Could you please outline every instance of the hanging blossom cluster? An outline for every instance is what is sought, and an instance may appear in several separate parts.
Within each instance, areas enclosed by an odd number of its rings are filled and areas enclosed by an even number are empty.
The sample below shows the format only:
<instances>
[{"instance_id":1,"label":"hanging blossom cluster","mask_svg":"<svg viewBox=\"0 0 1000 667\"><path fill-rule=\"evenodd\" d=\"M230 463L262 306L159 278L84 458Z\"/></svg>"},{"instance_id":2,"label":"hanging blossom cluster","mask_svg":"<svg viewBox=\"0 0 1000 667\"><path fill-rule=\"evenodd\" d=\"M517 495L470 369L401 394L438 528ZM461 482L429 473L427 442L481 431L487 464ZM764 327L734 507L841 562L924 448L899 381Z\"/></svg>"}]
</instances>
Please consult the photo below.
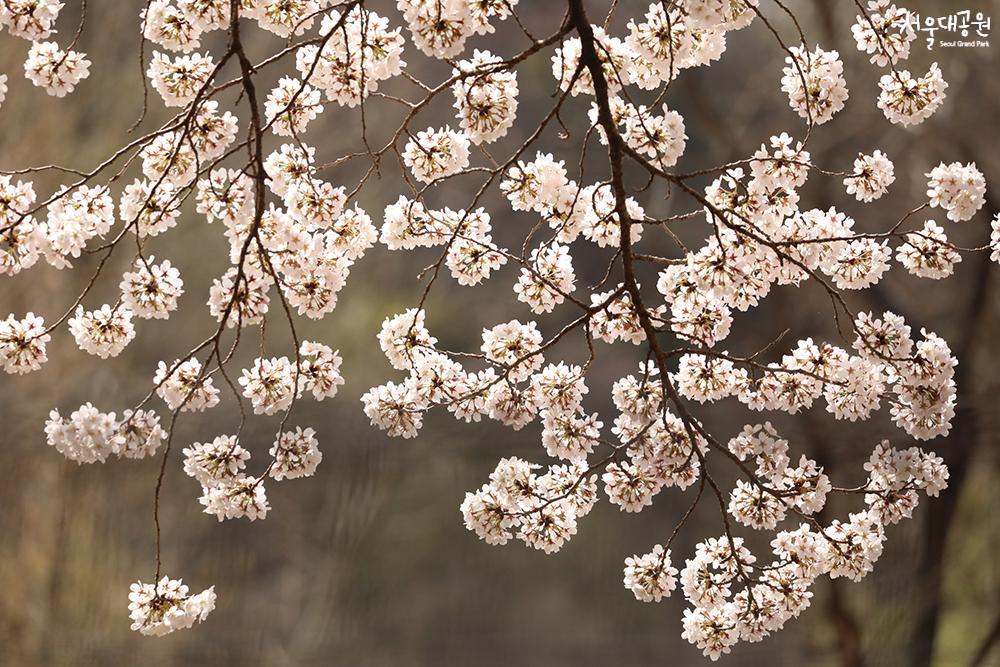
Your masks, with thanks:
<instances>
[{"instance_id":1,"label":"hanging blossom cluster","mask_svg":"<svg viewBox=\"0 0 1000 667\"><path fill-rule=\"evenodd\" d=\"M923 76L912 75L909 70L898 69L897 65L909 58L911 43L917 36L908 20L909 12L887 0L869 0L866 8L859 5L862 11L852 28L858 50L870 55L871 64L890 70L881 76L879 83L880 92L877 101L877 106L892 123L907 126L919 124L934 114L944 101L948 86L937 63L933 63Z\"/></svg>"},{"instance_id":2,"label":"hanging blossom cluster","mask_svg":"<svg viewBox=\"0 0 1000 667\"><path fill-rule=\"evenodd\" d=\"M810 177L836 177L848 195L866 203L888 195L897 171L883 150L866 147L846 172L819 167L806 148L813 129L832 120L851 100L844 65L837 51L785 41L758 0L678 0L651 3L643 14L589 16L583 0L567 0L563 19L540 37L516 0L402 0L379 3L321 0L151 0L137 18L148 56L142 67L154 97L177 115L128 144L91 172L60 169L79 178L41 195L28 175L53 167L0 173L0 274L15 275L40 263L69 271L83 255L97 254L100 266L62 314L12 314L0 320L0 367L15 376L40 369L53 336L69 334L82 351L105 360L120 355L153 320L167 320L199 290L211 333L150 369L150 393L119 415L87 403L65 416L53 409L43 431L50 446L79 464L161 455L156 495L166 471L176 467L198 484L203 512L218 519L264 519L271 510L264 483L312 476L323 459L315 429L288 424L298 400L332 398L343 383L340 354L325 343L299 339L295 322L332 313L353 266L378 242L393 252L434 252L419 305L386 317L376 340L398 377L364 392L361 409L374 426L394 437L417 438L427 412L442 407L464 423L491 420L539 438L545 463L508 456L460 505L465 525L490 545L516 540L548 554L565 547L602 496L626 514L645 510L668 488L690 496L690 507L669 537L624 560L624 587L642 602L657 602L679 590L688 602L681 634L714 660L740 641L758 642L807 608L819 577L859 579L874 568L890 527L947 486L944 459L913 444L948 434L956 409L955 358L946 340L891 312L854 312L847 293L878 285L896 264L920 279L950 276L964 251L948 241L949 225L974 221L985 200L985 178L974 164L942 163L927 174L927 198L884 233L867 233L841 210L809 208L799 193ZM765 138L746 159L695 172L679 171L690 137L667 89L684 72L722 59L730 33L756 25L787 54L773 86L791 105L788 130ZM705 426L706 405L736 400L749 412L797 414L815 408L852 423L886 412L908 446L875 445L858 486L836 486L825 461L804 456L765 419L752 416L743 430L722 441ZM858 49L883 70L875 103L894 125L922 123L943 104L947 85L936 63L920 78L898 68L914 38L901 7L871 0L851 28ZM842 340L782 339L750 355L727 351L736 315L759 306L772 291L811 284L828 293ZM62 5L52 0L1 0L0 27L32 42L24 68L29 80L57 97L71 92L89 72L90 62L74 49L87 15L67 47L50 41ZM495 281L512 294L513 311L500 322L483 322L479 349L460 351L441 346L433 330L432 287L449 278L468 288ZM192 596L182 582L161 575L158 520L155 584L135 583L128 599L134 631L159 636L204 620L215 604L214 587ZM155 244L192 215L222 231L229 254L211 286L190 286ZM181 460L169 457L179 416L213 409L228 399L240 406L240 423L181 445ZM362 136L354 153L324 157L322 138L308 135L323 114L360 118ZM676 554L674 538L702 499L713 495L723 513L722 525L689 554ZM550 73L551 107L540 119L520 120L519 93L536 62ZM616 343L636 353L637 369L600 389L589 375L604 346ZM403 172L399 190L383 197L379 221L357 205L358 196L393 159ZM93 303L91 295L116 247L137 249L111 283L119 292L112 303ZM403 108L403 120L383 142L371 136L365 108L377 104ZM243 27L251 23L274 36L273 56L254 63L243 46ZM280 419L273 439L260 445L243 433L250 415ZM406 57L438 61L439 81L423 82L407 71ZM264 335L284 321L295 343L283 353L268 352ZM447 206L438 195L476 178L471 201ZM820 514L834 494L846 495L855 509L839 519ZM705 230L699 246L684 245L670 229L681 223ZM367 160L360 182L337 182L337 167ZM1000 258L1000 217L980 250ZM732 465L738 478L732 489L721 489L713 473ZM666 186L673 212L648 195L653 181ZM605 263L600 281L590 285L583 259ZM616 408L603 416L587 405L603 392ZM259 353L238 357L241 340L260 337ZM587 169L587 151L606 154L605 169ZM515 244L500 243L522 222L525 232ZM260 72L285 67L265 88ZM0 75L0 103L14 82ZM942 223L917 214L936 207ZM506 202L490 211L488 191ZM477 42L502 28L506 39ZM441 117L438 99L455 114Z\"/></svg>"},{"instance_id":3,"label":"hanging blossom cluster","mask_svg":"<svg viewBox=\"0 0 1000 667\"><path fill-rule=\"evenodd\" d=\"M146 584L139 582L132 584L129 596L129 609L133 629L145 635L162 636L177 630L191 627L194 623L203 621L215 607L216 595L213 587L190 596L188 587L179 580L173 580L168 577L164 577L155 584Z\"/></svg>"},{"instance_id":4,"label":"hanging blossom cluster","mask_svg":"<svg viewBox=\"0 0 1000 667\"><path fill-rule=\"evenodd\" d=\"M392 251L436 251L434 271L418 305L386 318L376 338L390 365L404 375L368 390L361 401L371 423L393 437L416 438L429 411L442 408L464 422L493 420L518 431L536 428L546 461L503 457L483 485L467 494L460 508L466 527L489 545L504 545L514 539L548 554L566 547L602 495L623 513L641 512L669 487L692 495L689 510L668 539L624 560L624 585L639 601L657 602L679 590L690 605L684 616L682 636L715 660L741 641L758 642L807 609L819 577L861 579L876 566L890 526L912 515L922 495L937 496L948 484L943 458L914 444L947 435L956 411L955 358L946 340L891 312L855 312L846 295L878 285L896 264L918 278L941 279L951 274L964 253L948 240L948 225L974 218L985 202L985 180L974 164L942 164L927 174L927 199L883 234L869 234L842 210L806 207L799 193L813 175L838 177L846 194L865 204L886 196L897 177L895 165L882 150L872 147L843 172L818 167L794 128L763 139L758 150L744 160L694 174L677 171L688 141L683 118L661 92L686 69L709 65L724 54L727 34L760 21L774 27L756 2L696 0L651 4L643 17L590 20L583 3L571 1L551 62L557 100L532 137L507 156L477 163L475 146L494 142L494 127L503 135L517 110L515 85L498 86L474 123L470 98L502 75L514 84L523 53L508 58L475 50L472 60L458 60L455 76L483 68L481 88L452 79L459 122L410 131L400 158L414 186L386 206L379 240ZM907 446L875 445L859 486L836 486L824 461L803 455L767 421L755 419L726 442L710 432L697 412L724 399L741 402L748 411L796 414L819 407L836 420L855 422L886 414ZM914 33L903 21L905 10L877 0L861 7L853 28L858 49L887 72L873 101L892 123L910 125L924 121L941 106L947 86L937 65L917 80L895 66L907 57ZM803 338L783 349L779 339L750 356L726 351L736 314L759 306L773 289L808 284L829 292L837 319L846 317L851 333L838 342ZM440 345L427 297L441 272L467 287L502 280L522 307L512 320L484 323L479 350L452 350ZM832 120L849 102L848 80L838 51L791 45L777 85L808 130ZM586 176L582 165L536 140L549 122L578 106L583 97L589 123L580 153L594 136L609 154L609 170ZM615 413L603 416L586 405L595 392L587 376L604 345L618 342L643 350L644 362L609 387ZM699 501L713 494L724 513L721 531L681 558L672 550L674 537ZM691 212L664 216L633 192L623 162L695 204ZM499 245L482 192L494 184L529 231L516 247ZM700 218L707 229L702 246L660 255L649 237L672 224ZM483 189L463 208L440 208L425 194L446 190L451 178L484 173ZM585 287L576 257L609 251L603 281ZM820 514L833 495L846 495L855 508L842 518ZM719 488L713 470L735 464L738 478L732 490ZM442 25L437 56L458 58L462 52ZM562 352L573 335L583 342L583 355ZM936 207L948 223L913 218ZM999 220L990 243L974 250L997 249Z\"/></svg>"},{"instance_id":5,"label":"hanging blossom cluster","mask_svg":"<svg viewBox=\"0 0 1000 667\"><path fill-rule=\"evenodd\" d=\"M377 227L355 200L358 193L323 177L313 148L302 141L309 123L325 110L320 98L348 108L376 90L375 82L401 73L399 32L355 2L337 11L329 2L152 1L139 17L142 36L150 44L144 69L150 88L177 115L124 147L91 172L55 167L0 173L0 273L11 277L41 264L69 271L85 256L96 255L101 260L81 291L62 313L11 314L0 320L0 368L13 376L35 371L47 362L47 344L67 333L81 350L102 360L120 356L154 320L168 320L198 290L211 332L180 357L163 359L150 371L151 391L126 410L112 413L89 402L67 413L54 408L44 426L45 440L57 451L76 463L102 463L111 458L162 457L156 495L168 467L181 468L200 483L203 511L219 519L263 519L270 509L264 483L313 476L323 457L315 429L288 423L298 400L332 398L343 383L340 354L328 345L298 338L296 318L322 319L334 309L352 267L377 240ZM32 42L25 64L27 79L56 97L70 93L89 72L90 62L72 48L85 28L86 8L72 43L66 48L51 40L62 4L45 0L0 2L0 27ZM134 584L130 597L134 631L160 636L204 619L214 607L214 588L193 596L180 581L161 576L158 527L155 584ZM199 289L186 283L177 265L153 246L193 214L220 226L230 248L218 278ZM319 35L288 51L290 68L301 68L302 77L286 76L270 91L258 89L260 64L251 63L238 33L241 22L251 21L282 39L309 29L319 12ZM223 403L229 395L245 417L226 434L182 447L183 463L170 459L174 429L181 413L207 411ZM252 442L243 434L247 414L281 417L272 444ZM264 323L279 327L284 320L296 344L284 353L268 354ZM233 374L241 343L259 329L259 356ZM48 171L74 178L51 192L42 192L27 175ZM202 38L220 30L231 36L224 52L201 49ZM102 277L118 292L108 303L92 302ZM114 251L134 254L117 276L109 259ZM7 95L9 78L0 76L0 102ZM235 80L221 74L227 63L238 68ZM252 451L263 460L252 473L248 467ZM234 102L224 97L231 88L240 94Z\"/></svg>"},{"instance_id":6,"label":"hanging blossom cluster","mask_svg":"<svg viewBox=\"0 0 1000 667\"><path fill-rule=\"evenodd\" d=\"M78 29L70 45L64 49L55 41L45 41L56 33L56 22L64 4L55 0L5 0L0 6L0 30L6 30L10 35L31 42L24 64L24 76L34 85L42 88L50 95L61 98L72 92L79 82L87 78L91 64L84 53L73 50L80 33ZM7 75L0 75L0 105L4 99L7 87Z\"/></svg>"}]
</instances>

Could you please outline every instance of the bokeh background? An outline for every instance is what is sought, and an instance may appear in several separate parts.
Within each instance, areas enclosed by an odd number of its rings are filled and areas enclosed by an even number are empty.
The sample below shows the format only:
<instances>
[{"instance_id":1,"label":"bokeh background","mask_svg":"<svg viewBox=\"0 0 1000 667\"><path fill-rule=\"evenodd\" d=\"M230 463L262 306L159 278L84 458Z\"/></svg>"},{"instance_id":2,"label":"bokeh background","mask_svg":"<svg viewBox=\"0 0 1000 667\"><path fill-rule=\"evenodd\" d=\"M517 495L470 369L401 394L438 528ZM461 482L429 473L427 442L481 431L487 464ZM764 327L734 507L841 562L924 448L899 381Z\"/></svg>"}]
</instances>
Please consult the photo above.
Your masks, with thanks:
<instances>
[{"instance_id":1,"label":"bokeh background","mask_svg":"<svg viewBox=\"0 0 1000 667\"><path fill-rule=\"evenodd\" d=\"M695 492L664 491L642 515L624 515L604 501L581 523L579 535L552 557L515 544L490 548L463 528L458 507L465 491L478 487L502 455L543 460L537 424L515 434L492 423L458 424L443 412L430 416L416 441L390 440L368 426L358 399L368 387L399 377L381 357L375 336L382 319L416 303L421 289L415 275L437 256L433 252L398 254L376 246L355 266L335 312L320 323L299 322L299 335L340 348L347 384L333 401L301 401L292 422L317 428L325 460L314 478L268 485L273 511L264 522L218 522L199 511L197 484L180 470L180 446L234 429L239 418L232 397L207 414L181 417L163 494L164 569L197 589L215 583L219 607L202 626L161 639L146 639L128 631L127 586L153 571L152 499L158 460L112 461L102 466L76 466L46 446L41 424L52 407L67 411L88 400L105 410L124 410L147 392L157 361L174 359L215 329L205 305L210 280L225 271L226 249L220 227L207 225L189 206L176 229L152 242L151 251L180 267L187 292L170 322L138 321L138 337L121 357L106 363L78 351L65 329L54 335L45 369L28 377L0 377L0 665L588 665L703 664L699 652L680 638L680 596L657 605L638 604L621 585L622 560L665 539ZM951 435L928 444L952 466L952 486L941 498L921 504L914 519L889 529L888 549L871 576L859 585L819 580L811 609L760 645L742 645L724 660L733 665L999 665L1000 651L987 650L1000 628L997 426L998 271L983 257L969 256L941 283L893 275L870 293L848 295L854 308L894 311L945 336L959 356L960 407ZM864 230L882 230L923 199L926 172L940 161L975 160L991 184L1000 178L996 141L1000 123L1000 47L929 50L917 40L908 66L921 73L936 59L950 84L947 103L934 118L910 131L889 125L874 106L878 73L854 47L849 29L857 8L849 1L788 2L814 43L842 52L851 94L846 110L815 132L809 147L817 164L847 171L857 153L880 148L895 161L898 180L885 200L865 207L845 197L839 180L813 177L803 192L802 208L838 206ZM0 37L0 71L8 73L10 90L0 113L0 170L56 162L87 169L124 142L141 108L138 19L141 2L91 2L79 47L93 60L92 75L66 99L48 98L21 76L27 42ZM685 72L666 98L686 119L689 144L680 166L693 169L748 155L772 133L803 130L779 89L783 54L760 22L732 36L721 64ZM845 486L863 481L862 463L880 438L907 445L883 409L867 426L836 423L819 407L795 418L775 420L795 451L815 457ZM530 314L509 291L517 273L510 265L483 288L465 289L443 276L428 300L429 328L449 349L477 349L482 327ZM737 318L729 349L746 354L790 327L789 343L805 335L836 340L828 301L816 287L780 288L750 315ZM0 283L0 314L35 311L50 321L64 312L96 264L93 255L62 272L41 266ZM553 103L548 54L520 67L520 122L493 155L518 146ZM359 149L359 114L331 107L305 134L325 160ZM637 348L599 344L587 406L610 416L610 384L640 361ZM544 148L576 164L587 102L577 99L543 140ZM390 159L358 199L380 225L382 208L401 193L398 168ZM684 560L697 541L722 532L717 507L708 497L675 543L675 559ZM720 438L728 438L757 417L727 403L695 411ZM499 241L517 245L535 220L509 211L493 194L487 200ZM983 244L1000 197L991 190L985 211L962 225L944 224L955 242ZM375 99L366 109L369 134L379 146L399 123L400 108ZM518 10L540 36L559 26L562 3L523 1ZM982 0L928 1L909 5L934 17L969 8L1000 18L1000 5ZM113 300L118 278L132 258L119 250L87 305ZM648 213L667 216L692 206L655 187L639 196ZM259 460L266 455L277 421L254 417L245 438ZM608 255L584 247L576 254L581 283L600 279ZM459 208L470 200L479 182L455 179L433 201ZM481 43L509 56L525 42L509 24ZM289 338L282 318L272 317L266 333L269 354L285 354ZM407 48L412 74L437 81L448 70ZM773 1L760 3L788 43L795 43L793 27ZM258 59L275 50L278 41L253 27L246 38ZM430 107L414 129L448 123L450 98ZM622 35L623 18L644 13L647 2L621 0L611 31ZM69 40L79 16L78 2L69 1L61 19L60 41ZM676 253L666 237L648 230L643 246L651 252ZM362 172L350 165L322 176L350 188ZM586 162L586 183L602 177L607 166L597 149ZM549 358L583 359L582 340L569 340ZM167 117L154 92L144 130ZM705 233L702 223L690 222L675 230L692 243ZM278 65L260 73L264 91L288 70ZM570 315L558 312L541 323L550 334ZM372 8L399 21L394 3L372 2ZM40 176L35 187L44 196L60 183ZM415 89L402 82L384 89L413 97ZM829 507L830 517L854 508L838 499ZM594 17L611 4L592 0L587 6ZM235 361L242 368L254 354L248 348Z\"/></svg>"}]
</instances>

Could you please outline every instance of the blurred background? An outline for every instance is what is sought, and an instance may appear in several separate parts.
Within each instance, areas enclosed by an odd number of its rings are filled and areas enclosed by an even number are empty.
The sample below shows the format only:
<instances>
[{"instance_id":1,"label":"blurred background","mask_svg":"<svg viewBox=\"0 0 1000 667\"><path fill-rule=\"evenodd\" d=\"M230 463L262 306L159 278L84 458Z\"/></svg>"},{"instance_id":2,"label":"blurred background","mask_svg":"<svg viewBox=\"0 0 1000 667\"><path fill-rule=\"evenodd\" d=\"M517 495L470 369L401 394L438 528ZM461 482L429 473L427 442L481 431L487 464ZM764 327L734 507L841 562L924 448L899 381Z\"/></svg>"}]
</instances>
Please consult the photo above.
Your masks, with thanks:
<instances>
[{"instance_id":1,"label":"blurred background","mask_svg":"<svg viewBox=\"0 0 1000 667\"><path fill-rule=\"evenodd\" d=\"M178 227L150 242L150 252L178 266L186 285L180 309L170 321L137 321L138 337L119 358L106 362L79 352L65 328L53 335L46 367L27 377L0 376L0 665L587 665L702 664L699 652L680 638L683 600L642 605L621 585L623 559L665 539L695 492L666 490L640 515L624 515L602 500L562 551L549 557L520 545L489 547L464 529L458 507L465 492L481 485L500 457L514 455L543 462L537 423L516 434L493 423L464 424L434 412L415 441L391 440L369 426L358 399L371 385L397 379L374 340L382 319L417 303L421 288L414 278L437 252L395 253L376 246L354 267L337 309L322 322L300 321L299 335L340 348L347 383L333 401L301 400L289 424L315 427L325 456L316 477L267 485L273 510L264 521L219 523L200 511L198 485L181 471L180 447L236 429L239 415L231 395L212 412L180 418L163 493L164 572L198 589L215 584L219 606L202 626L161 639L143 638L128 630L127 586L154 573L152 499L159 458L77 467L45 444L42 425L50 408L70 411L85 401L120 413L148 392L157 361L175 359L216 328L205 304L211 280L224 272L227 252L221 227L207 225L188 205ZM997 422L997 273L984 256L967 256L949 281L929 282L896 271L875 290L848 296L856 310L891 310L946 337L959 358L959 409L951 435L924 445L944 456L951 469L951 487L940 498L922 502L913 519L890 528L887 548L874 573L860 584L819 580L811 609L761 644L741 645L724 661L733 665L1000 665L1000 649L989 651L1000 629ZM888 124L875 106L879 73L855 47L849 29L858 8L849 1L789 2L812 43L842 53L851 96L844 111L814 132L809 148L817 165L847 171L858 153L881 148L896 164L897 181L886 198L866 207L845 196L839 179L812 178L803 191L802 208L836 206L856 219L859 230L881 231L924 199L925 173L939 162L975 160L990 184L1000 179L996 139L1000 123L1000 47L927 49L922 33L905 65L920 75L936 60L950 85L946 104L933 118L910 131ZM0 66L11 88L0 112L0 170L57 162L86 170L124 143L141 107L137 2L91 2L79 47L92 59L91 76L65 99L49 98L22 77L28 42L0 37ZM771 134L804 130L779 87L784 55L762 23L729 36L729 48L718 65L684 72L666 100L685 117L690 140L680 168L695 169L748 155ZM816 458L841 486L863 483L862 465L879 439L910 445L883 409L865 426L833 422L820 406L801 416L774 420L794 451ZM428 327L448 349L477 350L482 327L531 314L510 292L517 270L509 265L484 287L468 289L442 275L428 300ZM806 335L837 342L828 300L817 287L779 288L754 312L737 318L728 349L749 354L789 327L785 348ZM97 264L90 255L63 272L40 266L0 283L0 316L34 311L52 322L64 312ZM519 124L490 153L503 157L522 142L553 103L548 53L521 66ZM324 162L360 148L360 114L331 106L304 135ZM611 420L610 384L641 361L638 347L599 344L586 405ZM575 99L539 146L576 165L588 101ZM706 499L675 543L675 563L691 555L695 543L723 531L714 499ZM517 248L535 219L511 211L493 194L483 201L493 215L495 240ZM380 226L382 208L403 192L392 160L358 199ZM694 410L721 440L761 418L727 403ZM943 222L953 242L983 245L1000 198L994 189L979 216L960 225ZM553 33L562 18L562 3L523 1L518 12L538 36ZM388 139L401 118L399 106L374 98L365 109L374 146ZM1000 16L998 4L981 0L929 1L907 5L932 17L966 9ZM692 207L656 185L638 196L649 214L661 217ZM113 301L119 279L132 257L121 249L86 305ZM271 444L277 418L251 418L244 442L260 461ZM511 56L526 42L509 22L473 46ZM575 254L581 285L599 280L610 256L582 246ZM454 178L431 202L464 207L481 182ZM273 308L266 335L269 355L289 354L287 326ZM410 73L437 82L449 69L420 56L408 42ZM413 129L451 122L450 94L428 109ZM279 41L253 27L246 37L257 61L280 47ZM645 12L648 2L621 0L610 32L623 36L625 19ZM795 29L772 0L760 4L790 45ZM601 150L591 150L582 182L594 182L607 172ZM324 172L321 177L353 188L363 164ZM79 17L78 2L66 2L58 42L67 42ZM667 236L648 230L642 248L658 254L676 254ZM580 362L586 348L574 337L547 356ZM153 91L144 131L169 117ZM549 336L573 314L559 311L539 321ZM264 69L258 89L269 90L289 64ZM706 229L694 220L674 230L695 244ZM858 500L836 499L827 517L846 515ZM41 199L61 183L45 175L34 182ZM383 90L414 98L414 86L396 81ZM255 354L252 340L237 357L235 369L245 367ZM371 8L400 22L393 3L377 2ZM593 0L587 4L595 23L610 4ZM204 43L218 52L222 35Z\"/></svg>"}]
</instances>

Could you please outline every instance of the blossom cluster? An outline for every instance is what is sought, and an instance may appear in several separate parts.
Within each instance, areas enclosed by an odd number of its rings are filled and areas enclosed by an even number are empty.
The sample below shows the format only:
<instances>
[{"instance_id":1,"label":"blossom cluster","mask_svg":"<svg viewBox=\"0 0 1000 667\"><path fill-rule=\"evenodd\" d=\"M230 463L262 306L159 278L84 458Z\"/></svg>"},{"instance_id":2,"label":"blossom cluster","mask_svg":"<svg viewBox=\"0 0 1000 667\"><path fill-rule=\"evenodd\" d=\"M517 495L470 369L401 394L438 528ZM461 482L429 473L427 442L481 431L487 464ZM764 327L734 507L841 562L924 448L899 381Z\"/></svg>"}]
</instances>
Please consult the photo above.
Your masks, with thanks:
<instances>
[{"instance_id":1,"label":"blossom cluster","mask_svg":"<svg viewBox=\"0 0 1000 667\"><path fill-rule=\"evenodd\" d=\"M919 124L935 113L945 99L948 86L937 63L933 63L923 76L911 75L910 71L897 69L897 65L909 57L911 43L917 36L908 20L909 10L896 5L890 0L869 0L866 7L858 5L862 12L851 28L858 50L869 55L872 63L883 68L888 67L889 71L881 76L878 84L880 89L877 104L889 121L904 126Z\"/></svg>"},{"instance_id":2,"label":"blossom cluster","mask_svg":"<svg viewBox=\"0 0 1000 667\"><path fill-rule=\"evenodd\" d=\"M67 458L78 463L104 462L110 454L128 458L142 458L154 455L166 438L166 432L160 425L159 417L150 410L126 410L119 421L114 412L103 413L89 403L81 406L66 418L62 417L57 410L52 410L45 426L47 442Z\"/></svg>"},{"instance_id":3,"label":"blossom cluster","mask_svg":"<svg viewBox=\"0 0 1000 667\"><path fill-rule=\"evenodd\" d=\"M430 409L443 408L463 422L491 419L519 431L536 422L547 463L504 457L481 487L466 494L460 508L466 527L491 546L518 540L547 554L565 548L602 494L622 512L642 512L667 488L704 490L708 467L736 459L740 477L726 499L726 535L702 542L686 563L673 565L670 542L625 560L624 585L641 601L659 601L679 587L691 605L683 621L683 636L715 660L739 641L760 641L809 606L812 583L822 575L860 580L881 556L887 526L913 514L920 490L935 497L947 484L944 460L915 446L899 451L880 443L866 466L870 480L860 489L837 488L822 461L794 453L769 422L750 424L727 444L717 441L689 407L734 399L753 412L801 413L821 404L834 419L858 422L885 411L904 437L922 442L948 434L956 411L955 356L940 335L913 327L893 312L854 312L844 303L853 335L842 344L803 337L773 360L726 351L736 314L757 307L776 288L817 282L835 296L879 285L896 263L919 278L941 279L963 258L932 219L885 234L866 234L844 211L802 207L802 188L818 168L803 141L784 131L766 139L749 159L708 171L714 178L700 192L668 171L683 158L687 137L683 118L657 97L658 110L633 101L639 90L657 90L688 68L710 64L725 51L727 32L748 26L759 13L755 3L693 1L651 4L642 22L631 20L624 38L596 25L562 38L550 62L564 100L583 96L589 105L590 131L609 149L689 194L699 209L678 219L702 219L710 229L700 247L683 246L680 259L640 255L645 261L667 265L654 278L656 292L645 292L633 277L645 231L662 221L616 179L579 183L555 152L521 150L507 163L490 171L514 213L528 216L532 227L521 250L497 244L487 209L430 208L420 192L403 194L385 209L380 241L394 252L439 248L439 264L463 287L501 279L514 264L513 293L532 315L484 326L479 351L452 351L438 344L425 303L386 318L377 339L391 366L406 376L371 388L361 399L370 422L393 437L416 438ZM920 123L942 105L946 85L936 64L919 82L893 67L906 57L912 35L895 25L900 8L875 0L856 19L857 47L892 72L883 76L878 106L892 123ZM794 112L810 126L824 124L845 107L849 95L843 63L837 51L792 47L779 81ZM412 178L428 190L475 168L470 146L482 139L459 102L460 127L433 127L410 137L401 157ZM972 218L984 205L985 181L975 165L954 163L928 172L926 208L941 208L951 222ZM617 412L607 417L588 408L588 370L599 351L596 342L639 345L646 357L637 371L615 380L610 393ZM840 175L847 194L864 203L885 197L896 179L896 168L883 150L873 149ZM618 255L611 259L604 283L582 291L574 259L592 246L632 257L623 282L610 281ZM585 333L588 355L586 363L553 356L555 346L575 329ZM866 503L846 517L819 519L829 497L839 492ZM729 527L771 533L771 555L756 554ZM574 309L577 315L549 330L547 320L532 317ZM665 334L681 342L677 349L664 348L658 337ZM475 52L481 62L502 63L501 59ZM1000 245L999 221L993 231L994 247Z\"/></svg>"},{"instance_id":4,"label":"blossom cluster","mask_svg":"<svg viewBox=\"0 0 1000 667\"><path fill-rule=\"evenodd\" d=\"M350 107L359 102L357 85L343 82L344 71L355 73L369 95L379 80L400 74L402 37L383 19L356 6L342 16L326 2L238 2L239 16L232 16L231 0L152 0L139 16L142 37L153 45L144 68L151 90L178 115L155 131L143 135L91 174L48 193L38 193L34 182L10 173L0 174L0 275L15 275L40 263L69 271L84 254L103 253L97 272L70 309L53 321L31 312L0 319L0 369L18 375L38 370L48 360L47 345L65 329L81 350L102 359L117 357L141 334L144 320L169 320L193 289L181 276L179 263L148 253L149 240L172 232L186 214L186 202L209 223L219 221L230 248L227 261L202 298L217 328L214 335L179 358L158 362L149 394L119 416L86 403L66 416L53 409L43 429L49 445L79 464L170 454L173 434L167 432L180 413L205 411L222 404L228 387L242 410L244 401L256 415L283 415L259 476L244 471L252 448L241 431L184 447L184 470L201 483L204 511L219 518L264 518L269 508L262 481L313 476L322 458L314 428L284 426L296 402L309 393L317 402L334 396L343 382L340 353L321 343L298 339L293 315L319 320L332 312L352 266L376 242L378 230L344 187L321 178L314 149L301 140L311 121L324 111L320 96ZM243 120L219 100L222 65L247 57L240 42L231 39L226 53L213 52L202 39L214 31L232 31L237 21L248 19L281 38L309 30L321 9L320 40L290 51L303 77L286 76L260 100L252 86L257 70L248 64L241 67L243 91L253 111ZM25 64L26 77L52 95L65 96L89 74L91 64L84 54L50 39L62 4L48 0L0 2L0 28L32 42ZM158 636L203 619L215 604L212 590L190 597L181 582L164 578L154 585L136 584L130 597L134 630ZM273 299L282 306L277 314L290 325L296 345L284 356L260 356L232 382L226 369L241 339L237 330L259 325L262 339ZM109 302L92 304L91 287L110 270L104 266L112 250L130 245L136 249L127 269L112 281L118 292ZM238 165L241 124L259 157ZM126 166L102 183L97 175L122 156ZM171 417L163 421L149 402L160 399ZM262 146L272 136L292 139L270 151ZM0 77L0 103L7 94L7 75ZM77 36L85 28L86 7Z\"/></svg>"},{"instance_id":5,"label":"blossom cluster","mask_svg":"<svg viewBox=\"0 0 1000 667\"><path fill-rule=\"evenodd\" d=\"M177 630L184 629L204 620L215 607L216 595L213 586L197 594L189 594L189 589L180 579L174 580L165 576L154 584L145 584L140 581L131 585L129 596L129 609L132 622L132 629L144 635L155 636L163 636Z\"/></svg>"}]
</instances>

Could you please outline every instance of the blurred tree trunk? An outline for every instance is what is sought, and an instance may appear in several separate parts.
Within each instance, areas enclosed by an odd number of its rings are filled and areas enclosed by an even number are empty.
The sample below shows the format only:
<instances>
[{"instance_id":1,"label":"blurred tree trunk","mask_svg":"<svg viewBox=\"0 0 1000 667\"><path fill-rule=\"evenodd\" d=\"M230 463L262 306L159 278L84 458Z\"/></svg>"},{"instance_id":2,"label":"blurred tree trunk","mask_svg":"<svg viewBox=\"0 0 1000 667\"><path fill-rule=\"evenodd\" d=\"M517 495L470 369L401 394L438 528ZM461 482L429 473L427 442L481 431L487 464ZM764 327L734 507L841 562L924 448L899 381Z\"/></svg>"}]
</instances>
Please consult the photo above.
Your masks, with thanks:
<instances>
[{"instance_id":1,"label":"blurred tree trunk","mask_svg":"<svg viewBox=\"0 0 1000 667\"><path fill-rule=\"evenodd\" d=\"M841 583L836 580L829 580L829 599L827 607L827 614L835 629L842 667L865 667L865 661L861 646L860 630L854 616L846 606L841 589Z\"/></svg>"},{"instance_id":2,"label":"blurred tree trunk","mask_svg":"<svg viewBox=\"0 0 1000 667\"><path fill-rule=\"evenodd\" d=\"M969 664L969 667L981 667L986 664L986 660L991 653L993 648L1000 638L1000 614L998 614L995 619L989 631L977 650Z\"/></svg>"}]
</instances>

